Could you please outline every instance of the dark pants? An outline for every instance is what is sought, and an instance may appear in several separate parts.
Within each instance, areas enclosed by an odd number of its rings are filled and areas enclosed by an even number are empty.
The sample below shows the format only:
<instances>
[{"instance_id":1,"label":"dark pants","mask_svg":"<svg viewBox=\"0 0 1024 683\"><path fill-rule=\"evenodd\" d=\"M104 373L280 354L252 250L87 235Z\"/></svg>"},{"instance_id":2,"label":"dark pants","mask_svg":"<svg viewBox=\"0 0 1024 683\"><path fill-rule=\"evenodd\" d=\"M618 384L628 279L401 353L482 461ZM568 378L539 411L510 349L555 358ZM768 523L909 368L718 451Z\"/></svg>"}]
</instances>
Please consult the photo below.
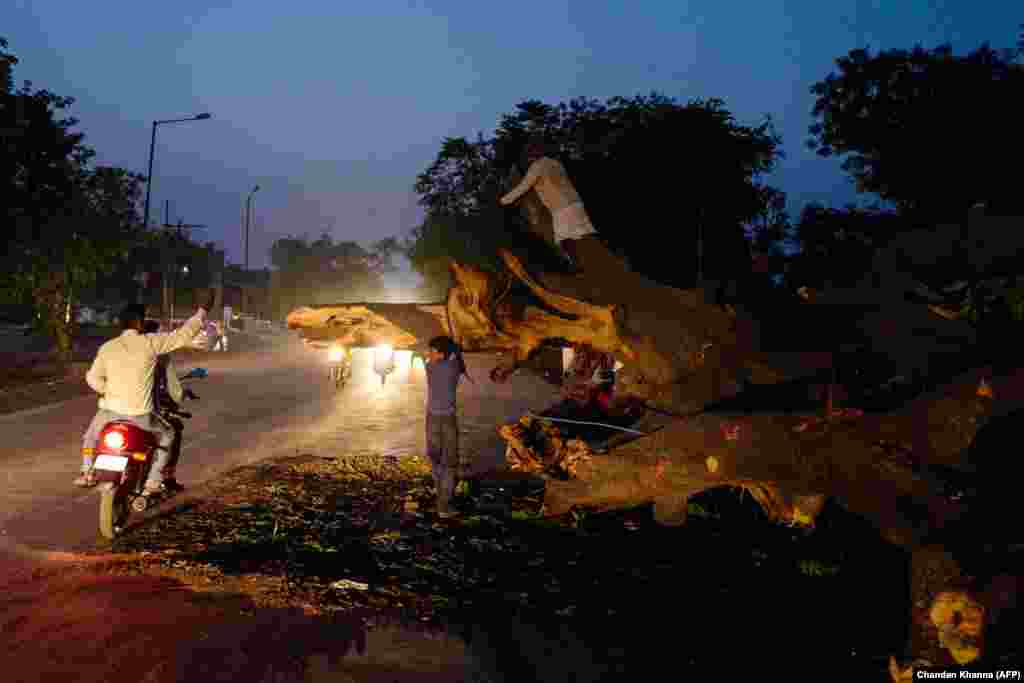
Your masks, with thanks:
<instances>
[{"instance_id":1,"label":"dark pants","mask_svg":"<svg viewBox=\"0 0 1024 683\"><path fill-rule=\"evenodd\" d=\"M180 419L171 417L166 420L174 430L174 440L171 447L171 454L165 467L163 473L164 479L175 479L176 471L176 466L180 457L184 424Z\"/></svg>"},{"instance_id":2,"label":"dark pants","mask_svg":"<svg viewBox=\"0 0 1024 683\"><path fill-rule=\"evenodd\" d=\"M456 416L433 415L426 413L426 434L427 454L432 464L433 477L437 492L438 512L448 512L451 499L454 493L459 468L458 447L458 430Z\"/></svg>"}]
</instances>

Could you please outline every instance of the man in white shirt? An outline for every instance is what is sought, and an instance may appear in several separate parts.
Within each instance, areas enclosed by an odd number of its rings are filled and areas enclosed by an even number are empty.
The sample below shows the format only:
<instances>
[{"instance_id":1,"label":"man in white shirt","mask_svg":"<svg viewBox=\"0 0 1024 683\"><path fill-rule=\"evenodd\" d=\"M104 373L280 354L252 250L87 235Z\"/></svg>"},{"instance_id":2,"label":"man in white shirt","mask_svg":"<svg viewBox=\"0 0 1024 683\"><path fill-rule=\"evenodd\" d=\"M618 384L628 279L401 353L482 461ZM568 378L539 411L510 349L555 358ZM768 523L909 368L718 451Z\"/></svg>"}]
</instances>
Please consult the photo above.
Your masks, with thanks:
<instances>
[{"instance_id":1,"label":"man in white shirt","mask_svg":"<svg viewBox=\"0 0 1024 683\"><path fill-rule=\"evenodd\" d=\"M155 493L163 490L163 482L174 439L174 429L155 416L154 387L159 357L188 345L201 329L212 301L203 306L179 329L169 333L144 335L144 306L137 304L127 306L121 315L123 334L102 344L86 377L87 384L100 395L99 409L83 438L83 453L82 476L75 480L75 485L85 487L95 485L95 481L91 476L92 458L100 429L111 420L125 420L155 434L158 439L158 446L146 486L146 493Z\"/></svg>"},{"instance_id":2,"label":"man in white shirt","mask_svg":"<svg viewBox=\"0 0 1024 683\"><path fill-rule=\"evenodd\" d=\"M540 199L552 214L555 240L576 270L580 268L577 241L588 236L596 236L596 232L587 213L581 198L571 181L563 165L556 159L546 156L545 145L536 139L527 144L526 154L529 165L526 175L518 185L500 199L501 205L509 205L518 200L530 190L535 189Z\"/></svg>"}]
</instances>

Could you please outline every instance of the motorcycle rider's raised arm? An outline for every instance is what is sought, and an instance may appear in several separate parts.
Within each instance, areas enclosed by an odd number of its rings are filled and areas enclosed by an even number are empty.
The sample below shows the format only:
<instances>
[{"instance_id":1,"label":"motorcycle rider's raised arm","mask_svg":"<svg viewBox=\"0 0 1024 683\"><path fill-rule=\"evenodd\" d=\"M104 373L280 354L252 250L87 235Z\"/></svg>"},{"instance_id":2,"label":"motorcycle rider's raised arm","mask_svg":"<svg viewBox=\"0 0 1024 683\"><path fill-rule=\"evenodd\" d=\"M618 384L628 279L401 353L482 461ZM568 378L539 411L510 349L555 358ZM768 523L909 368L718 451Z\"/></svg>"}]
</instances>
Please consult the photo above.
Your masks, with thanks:
<instances>
[{"instance_id":1,"label":"motorcycle rider's raised arm","mask_svg":"<svg viewBox=\"0 0 1024 683\"><path fill-rule=\"evenodd\" d=\"M106 364L102 347L98 353L85 377L86 382L91 389L97 393L102 395L106 392L107 379Z\"/></svg>"},{"instance_id":2,"label":"motorcycle rider's raised arm","mask_svg":"<svg viewBox=\"0 0 1024 683\"><path fill-rule=\"evenodd\" d=\"M199 308L195 314L178 329L169 333L147 335L151 342L154 352L159 355L166 354L186 346L199 333L205 321L206 313L205 308Z\"/></svg>"}]
</instances>

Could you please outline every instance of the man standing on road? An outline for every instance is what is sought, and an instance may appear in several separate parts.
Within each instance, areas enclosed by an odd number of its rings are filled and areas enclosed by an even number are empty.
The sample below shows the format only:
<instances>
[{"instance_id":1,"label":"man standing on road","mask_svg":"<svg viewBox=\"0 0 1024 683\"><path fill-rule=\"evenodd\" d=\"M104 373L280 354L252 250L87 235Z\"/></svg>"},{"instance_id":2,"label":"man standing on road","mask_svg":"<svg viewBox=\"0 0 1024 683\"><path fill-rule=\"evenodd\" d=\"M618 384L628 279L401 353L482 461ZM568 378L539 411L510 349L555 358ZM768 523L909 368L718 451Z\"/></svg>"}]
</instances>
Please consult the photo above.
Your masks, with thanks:
<instances>
[{"instance_id":1,"label":"man standing on road","mask_svg":"<svg viewBox=\"0 0 1024 683\"><path fill-rule=\"evenodd\" d=\"M91 474L93 455L99 433L103 426L112 420L125 420L158 436L158 446L144 494L151 495L164 490L165 469L171 456L175 430L155 416L154 389L159 355L170 353L189 344L201 329L209 309L213 304L212 300L200 306L195 314L179 329L169 333L144 335L144 306L137 304L127 306L121 314L122 334L102 344L86 377L87 384L100 395L99 409L83 438L83 452L82 475L73 482L78 486L87 487L95 485L95 480Z\"/></svg>"},{"instance_id":2,"label":"man standing on road","mask_svg":"<svg viewBox=\"0 0 1024 683\"><path fill-rule=\"evenodd\" d=\"M437 514L443 518L451 516L450 503L455 491L457 476L467 477L468 466L460 461L458 450L458 428L456 414L456 396L458 384L466 369L457 345L450 337L441 336L431 339L428 345L426 368L427 381L426 436L427 454L432 464L432 471L437 493Z\"/></svg>"},{"instance_id":3,"label":"man standing on road","mask_svg":"<svg viewBox=\"0 0 1024 683\"><path fill-rule=\"evenodd\" d=\"M527 145L526 154L529 167L525 176L516 187L500 199L501 205L509 205L518 200L530 190L535 189L540 199L552 214L555 242L559 245L575 271L581 270L580 256L578 248L580 240L587 237L596 238L596 232L587 213L581 198L561 162L547 155L544 142L535 138Z\"/></svg>"}]
</instances>

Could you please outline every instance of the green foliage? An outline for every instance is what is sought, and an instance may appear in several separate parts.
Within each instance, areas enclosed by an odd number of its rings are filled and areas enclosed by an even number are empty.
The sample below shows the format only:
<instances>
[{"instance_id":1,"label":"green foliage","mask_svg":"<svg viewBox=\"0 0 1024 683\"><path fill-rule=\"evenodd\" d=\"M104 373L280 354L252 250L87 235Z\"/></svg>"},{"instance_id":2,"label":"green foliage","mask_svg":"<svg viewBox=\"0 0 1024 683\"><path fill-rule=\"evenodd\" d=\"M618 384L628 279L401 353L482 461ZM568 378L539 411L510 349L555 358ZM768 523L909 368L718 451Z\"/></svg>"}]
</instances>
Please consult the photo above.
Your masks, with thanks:
<instances>
[{"instance_id":1,"label":"green foliage","mask_svg":"<svg viewBox=\"0 0 1024 683\"><path fill-rule=\"evenodd\" d=\"M787 285L793 288L804 286L819 288L829 281L834 286L854 286L870 271L875 251L897 233L915 227L915 223L906 220L894 212L878 208L861 208L849 206L843 209L828 208L818 204L808 204L803 210L799 221L792 231L800 252L790 258L786 277Z\"/></svg>"},{"instance_id":2,"label":"green foliage","mask_svg":"<svg viewBox=\"0 0 1024 683\"><path fill-rule=\"evenodd\" d=\"M1007 304L1013 321L1019 323L1024 321L1024 285L1017 285L1009 290L1007 294Z\"/></svg>"},{"instance_id":3,"label":"green foliage","mask_svg":"<svg viewBox=\"0 0 1024 683\"><path fill-rule=\"evenodd\" d=\"M986 44L964 56L954 55L948 43L929 51L923 48L885 50L875 54L865 49L853 50L835 62L839 70L812 86L811 91L817 98L812 114L817 120L810 128L809 146L823 156L846 156L842 167L855 179L859 191L874 193L904 209L947 220L960 220L966 210L979 201L1005 205L1007 214L1021 208L1016 174L1004 172L1005 164L993 163L993 159L1016 160L1024 153L1024 140L1007 126L1009 119L1019 108L1018 99L1024 87L1024 66L1013 61L1021 54L1019 50L994 50Z\"/></svg>"},{"instance_id":4,"label":"green foliage","mask_svg":"<svg viewBox=\"0 0 1024 683\"><path fill-rule=\"evenodd\" d=\"M795 250L798 244L796 229L786 208L786 193L769 186L759 187L761 210L746 226L747 239L750 243L752 260L752 283L763 296L770 296L777 287L785 272L790 253Z\"/></svg>"},{"instance_id":5,"label":"green foliage","mask_svg":"<svg viewBox=\"0 0 1024 683\"><path fill-rule=\"evenodd\" d=\"M271 262L279 271L279 294L281 308L292 308L296 306L371 300L380 296L384 283L384 276L397 270L395 258L404 252L405 246L394 237L378 241L367 247L351 241L335 242L328 234L324 234L312 243L307 237L288 236L275 241L270 249Z\"/></svg>"},{"instance_id":6,"label":"green foliage","mask_svg":"<svg viewBox=\"0 0 1024 683\"><path fill-rule=\"evenodd\" d=\"M5 152L0 158L0 193L9 228L5 238L5 253L8 270L0 281L7 300L32 303L42 328L56 336L61 355L68 358L74 333L72 310L78 294L95 283L98 274L111 272L140 232L136 207L141 191L142 178L123 169L90 165L95 152L83 143L84 135L73 130L78 120L62 116L74 101L45 90L34 89L30 81L15 89L12 70L18 59L6 52L7 41L0 40L0 142Z\"/></svg>"},{"instance_id":7,"label":"green foliage","mask_svg":"<svg viewBox=\"0 0 1024 683\"><path fill-rule=\"evenodd\" d=\"M767 188L756 181L780 159L779 140L769 119L754 128L737 124L721 100L695 100L683 105L661 94L629 98L615 97L604 102L580 97L554 106L533 99L518 104L514 112L502 116L492 139L446 138L434 162L418 177L415 188L427 213L427 221L413 232L412 263L426 278L441 278L450 259L464 260L487 269L494 266L496 248L516 244L535 261L551 250L525 230L526 223L519 209L502 209L497 200L509 188L506 180L513 168L525 173L524 146L534 134L549 140L552 154L563 160L601 235L643 272L674 283L693 277L695 269L685 261L694 258L698 222L702 227L709 276L731 275L749 265L743 226L766 212ZM673 237L673 250L664 250L666 235Z\"/></svg>"},{"instance_id":8,"label":"green foliage","mask_svg":"<svg viewBox=\"0 0 1024 683\"><path fill-rule=\"evenodd\" d=\"M839 566L827 564L819 560L801 560L798 564L799 569L802 574L809 577L823 577L834 576L838 574L840 570Z\"/></svg>"},{"instance_id":9,"label":"green foliage","mask_svg":"<svg viewBox=\"0 0 1024 683\"><path fill-rule=\"evenodd\" d=\"M706 507L698 503L689 502L687 506L687 514L692 517L704 519L720 519L720 515L714 513Z\"/></svg>"}]
</instances>

